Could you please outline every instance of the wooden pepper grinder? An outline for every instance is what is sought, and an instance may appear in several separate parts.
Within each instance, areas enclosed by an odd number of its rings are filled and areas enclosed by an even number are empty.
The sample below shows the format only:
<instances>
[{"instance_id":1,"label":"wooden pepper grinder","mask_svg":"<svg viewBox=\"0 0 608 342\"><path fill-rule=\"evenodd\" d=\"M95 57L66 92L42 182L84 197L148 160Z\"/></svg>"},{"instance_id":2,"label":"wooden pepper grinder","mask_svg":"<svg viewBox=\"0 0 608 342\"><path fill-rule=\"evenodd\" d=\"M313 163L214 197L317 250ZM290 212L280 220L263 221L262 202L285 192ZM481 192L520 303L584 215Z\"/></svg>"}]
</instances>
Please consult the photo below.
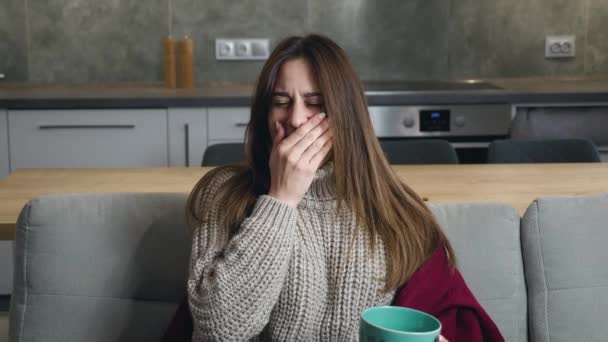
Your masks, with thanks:
<instances>
[{"instance_id":1,"label":"wooden pepper grinder","mask_svg":"<svg viewBox=\"0 0 608 342\"><path fill-rule=\"evenodd\" d=\"M170 36L163 41L164 59L164 82L166 87L171 88L176 88L177 84L177 72L176 49L176 41Z\"/></svg>"},{"instance_id":2,"label":"wooden pepper grinder","mask_svg":"<svg viewBox=\"0 0 608 342\"><path fill-rule=\"evenodd\" d=\"M182 88L194 88L194 58L193 41L186 36L179 41L180 72L179 87Z\"/></svg>"}]
</instances>

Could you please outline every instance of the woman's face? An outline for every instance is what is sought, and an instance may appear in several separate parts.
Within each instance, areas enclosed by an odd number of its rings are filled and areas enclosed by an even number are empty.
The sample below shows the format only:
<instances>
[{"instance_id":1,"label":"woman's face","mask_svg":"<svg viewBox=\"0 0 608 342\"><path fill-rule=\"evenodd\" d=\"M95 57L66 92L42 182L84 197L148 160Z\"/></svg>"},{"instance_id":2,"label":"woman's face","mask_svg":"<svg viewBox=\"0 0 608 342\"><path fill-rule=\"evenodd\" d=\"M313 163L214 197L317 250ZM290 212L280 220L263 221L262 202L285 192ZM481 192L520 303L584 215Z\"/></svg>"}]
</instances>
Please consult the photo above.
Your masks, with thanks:
<instances>
[{"instance_id":1,"label":"woman's face","mask_svg":"<svg viewBox=\"0 0 608 342\"><path fill-rule=\"evenodd\" d=\"M324 111L324 102L308 62L302 58L297 58L286 62L280 67L276 84L272 96L272 100L270 112L268 116L268 126L273 140L275 135L275 122L281 123L285 130L286 136L288 136L310 118L319 113Z\"/></svg>"}]
</instances>

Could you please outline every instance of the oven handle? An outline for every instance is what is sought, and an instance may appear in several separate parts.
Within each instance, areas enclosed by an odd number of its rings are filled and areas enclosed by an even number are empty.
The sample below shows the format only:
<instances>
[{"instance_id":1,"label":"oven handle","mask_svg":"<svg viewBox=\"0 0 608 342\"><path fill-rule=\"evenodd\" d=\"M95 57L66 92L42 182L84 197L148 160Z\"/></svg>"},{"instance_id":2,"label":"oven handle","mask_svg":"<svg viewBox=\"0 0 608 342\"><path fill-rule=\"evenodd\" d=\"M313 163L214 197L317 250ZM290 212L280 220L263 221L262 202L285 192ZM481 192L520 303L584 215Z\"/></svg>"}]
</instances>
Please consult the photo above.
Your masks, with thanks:
<instances>
[{"instance_id":1,"label":"oven handle","mask_svg":"<svg viewBox=\"0 0 608 342\"><path fill-rule=\"evenodd\" d=\"M490 142L451 142L451 145L455 148L488 148L490 144Z\"/></svg>"}]
</instances>

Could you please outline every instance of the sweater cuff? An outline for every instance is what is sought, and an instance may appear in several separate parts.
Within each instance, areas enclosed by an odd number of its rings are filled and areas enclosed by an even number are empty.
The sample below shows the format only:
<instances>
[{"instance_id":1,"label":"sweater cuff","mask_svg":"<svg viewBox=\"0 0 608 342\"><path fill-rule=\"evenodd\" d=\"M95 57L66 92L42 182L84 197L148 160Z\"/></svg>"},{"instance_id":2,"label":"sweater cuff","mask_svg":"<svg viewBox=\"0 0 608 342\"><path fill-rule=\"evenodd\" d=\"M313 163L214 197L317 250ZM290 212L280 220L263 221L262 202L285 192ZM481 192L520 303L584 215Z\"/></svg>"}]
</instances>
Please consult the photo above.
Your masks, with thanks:
<instances>
[{"instance_id":1,"label":"sweater cuff","mask_svg":"<svg viewBox=\"0 0 608 342\"><path fill-rule=\"evenodd\" d=\"M285 227L286 226L293 226L297 221L298 213L297 209L291 207L285 203L273 197L265 195L261 195L256 202L251 213L250 217L267 223L273 226Z\"/></svg>"}]
</instances>

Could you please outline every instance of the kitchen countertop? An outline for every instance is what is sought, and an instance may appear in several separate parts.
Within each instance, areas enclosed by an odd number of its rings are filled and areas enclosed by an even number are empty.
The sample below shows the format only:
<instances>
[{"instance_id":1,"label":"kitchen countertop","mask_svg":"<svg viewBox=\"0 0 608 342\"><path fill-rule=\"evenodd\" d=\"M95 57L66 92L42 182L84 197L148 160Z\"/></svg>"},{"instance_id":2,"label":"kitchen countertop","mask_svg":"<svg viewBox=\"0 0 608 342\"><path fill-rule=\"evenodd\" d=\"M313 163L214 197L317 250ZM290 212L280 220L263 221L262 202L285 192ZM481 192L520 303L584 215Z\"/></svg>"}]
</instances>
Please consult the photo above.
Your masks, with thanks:
<instances>
[{"instance_id":1,"label":"kitchen countertop","mask_svg":"<svg viewBox=\"0 0 608 342\"><path fill-rule=\"evenodd\" d=\"M16 109L53 108L128 108L249 106L253 85L249 83L221 82L202 82L193 89L165 89L161 83L126 83L71 85L52 84L0 83L0 108ZM576 78L537 78L493 79L483 80L503 89L437 90L394 90L394 82L374 82L374 91L367 92L369 105L421 105L446 104L511 103L608 102L608 78ZM387 90L381 90L384 83Z\"/></svg>"}]
</instances>

